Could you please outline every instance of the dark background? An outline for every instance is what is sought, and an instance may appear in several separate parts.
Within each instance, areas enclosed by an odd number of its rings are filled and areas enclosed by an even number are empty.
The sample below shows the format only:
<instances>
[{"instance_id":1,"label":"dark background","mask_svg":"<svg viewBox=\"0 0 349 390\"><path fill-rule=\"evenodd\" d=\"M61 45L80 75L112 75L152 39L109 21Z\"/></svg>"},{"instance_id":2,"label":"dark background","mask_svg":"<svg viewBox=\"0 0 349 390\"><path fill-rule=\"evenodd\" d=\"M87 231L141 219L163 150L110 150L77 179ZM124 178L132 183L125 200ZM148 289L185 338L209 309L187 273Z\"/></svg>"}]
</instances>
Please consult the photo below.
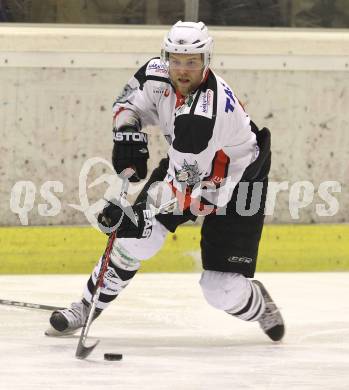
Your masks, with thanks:
<instances>
[{"instance_id":1,"label":"dark background","mask_svg":"<svg viewBox=\"0 0 349 390\"><path fill-rule=\"evenodd\" d=\"M136 24L169 25L180 19L185 20L194 20L186 9L190 0L178 0L174 1L162 0L27 0L0 0L0 22L39 23L71 23L94 24ZM349 28L349 0L205 0L199 0L198 5L198 19L209 25L228 26L282 27Z\"/></svg>"}]
</instances>

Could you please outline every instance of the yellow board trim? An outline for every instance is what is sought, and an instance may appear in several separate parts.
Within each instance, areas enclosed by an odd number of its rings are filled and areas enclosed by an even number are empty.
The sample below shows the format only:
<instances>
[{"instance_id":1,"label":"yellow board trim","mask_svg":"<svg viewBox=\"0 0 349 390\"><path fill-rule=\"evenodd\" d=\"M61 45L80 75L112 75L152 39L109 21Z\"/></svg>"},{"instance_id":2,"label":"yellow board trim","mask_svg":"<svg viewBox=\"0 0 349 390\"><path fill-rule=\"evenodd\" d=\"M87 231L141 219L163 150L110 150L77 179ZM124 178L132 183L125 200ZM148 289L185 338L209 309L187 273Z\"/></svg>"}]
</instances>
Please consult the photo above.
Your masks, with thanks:
<instances>
[{"instance_id":1,"label":"yellow board trim","mask_svg":"<svg viewBox=\"0 0 349 390\"><path fill-rule=\"evenodd\" d=\"M68 227L57 226L53 227L0 227L0 274L77 274L90 273L94 265L102 253L106 244L106 236L90 227ZM349 225L268 225L264 227L259 253L257 272L294 272L349 271ZM193 272L201 270L200 251L200 226L184 226L177 229L176 233L169 235L163 248L155 257L142 263L141 272Z\"/></svg>"}]
</instances>

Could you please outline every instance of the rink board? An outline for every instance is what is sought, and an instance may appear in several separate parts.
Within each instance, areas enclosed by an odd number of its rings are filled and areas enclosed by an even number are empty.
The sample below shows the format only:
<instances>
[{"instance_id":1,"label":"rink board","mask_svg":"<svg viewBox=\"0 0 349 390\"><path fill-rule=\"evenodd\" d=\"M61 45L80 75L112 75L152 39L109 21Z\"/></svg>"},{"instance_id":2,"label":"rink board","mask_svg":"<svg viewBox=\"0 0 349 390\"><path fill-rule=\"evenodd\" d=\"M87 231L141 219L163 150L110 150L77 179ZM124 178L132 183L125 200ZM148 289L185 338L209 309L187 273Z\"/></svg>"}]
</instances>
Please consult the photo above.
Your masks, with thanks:
<instances>
[{"instance_id":1,"label":"rink board","mask_svg":"<svg viewBox=\"0 0 349 390\"><path fill-rule=\"evenodd\" d=\"M36 274L89 273L91 269L103 251L107 237L90 227L56 227L6 227L0 228L0 274ZM349 225L266 225L264 229L260 247L257 270L261 272L328 271L338 271L349 270ZM152 259L144 262L141 268L142 272L192 272L201 270L200 249L200 226L184 226L177 229L176 234L169 234L162 250Z\"/></svg>"}]
</instances>

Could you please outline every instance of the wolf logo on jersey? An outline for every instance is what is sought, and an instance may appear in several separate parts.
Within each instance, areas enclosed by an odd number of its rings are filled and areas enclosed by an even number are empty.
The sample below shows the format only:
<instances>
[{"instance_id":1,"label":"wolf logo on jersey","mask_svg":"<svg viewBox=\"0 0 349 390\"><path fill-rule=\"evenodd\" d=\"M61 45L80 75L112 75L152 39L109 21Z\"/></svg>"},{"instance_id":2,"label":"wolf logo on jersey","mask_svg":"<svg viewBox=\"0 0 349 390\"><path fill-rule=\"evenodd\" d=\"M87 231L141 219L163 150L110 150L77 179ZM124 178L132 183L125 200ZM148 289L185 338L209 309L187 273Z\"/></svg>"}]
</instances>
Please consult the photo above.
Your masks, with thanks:
<instances>
[{"instance_id":1,"label":"wolf logo on jersey","mask_svg":"<svg viewBox=\"0 0 349 390\"><path fill-rule=\"evenodd\" d=\"M200 182L200 173L197 161L194 162L194 164L188 164L186 160L184 160L183 168L179 170L176 170L176 178L178 182L184 182L188 184L189 186L193 186L199 182Z\"/></svg>"},{"instance_id":2,"label":"wolf logo on jersey","mask_svg":"<svg viewBox=\"0 0 349 390\"><path fill-rule=\"evenodd\" d=\"M126 84L123 90L119 96L117 98L115 103L126 103L129 96L131 96L132 93L137 90L137 87L133 88L128 84Z\"/></svg>"}]
</instances>

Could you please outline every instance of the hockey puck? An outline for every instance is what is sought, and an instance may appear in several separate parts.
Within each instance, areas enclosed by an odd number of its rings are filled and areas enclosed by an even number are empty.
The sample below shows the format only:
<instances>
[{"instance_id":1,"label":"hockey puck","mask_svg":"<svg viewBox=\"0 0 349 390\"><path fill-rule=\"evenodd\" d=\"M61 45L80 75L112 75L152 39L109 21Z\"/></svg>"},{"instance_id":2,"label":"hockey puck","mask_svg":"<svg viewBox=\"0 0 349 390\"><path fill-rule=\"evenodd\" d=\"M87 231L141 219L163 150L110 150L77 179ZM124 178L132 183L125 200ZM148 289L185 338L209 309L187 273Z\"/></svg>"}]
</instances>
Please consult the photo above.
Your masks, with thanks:
<instances>
[{"instance_id":1,"label":"hockey puck","mask_svg":"<svg viewBox=\"0 0 349 390\"><path fill-rule=\"evenodd\" d=\"M118 361L122 360L123 356L122 354L106 353L104 355L104 360L113 361Z\"/></svg>"}]
</instances>

